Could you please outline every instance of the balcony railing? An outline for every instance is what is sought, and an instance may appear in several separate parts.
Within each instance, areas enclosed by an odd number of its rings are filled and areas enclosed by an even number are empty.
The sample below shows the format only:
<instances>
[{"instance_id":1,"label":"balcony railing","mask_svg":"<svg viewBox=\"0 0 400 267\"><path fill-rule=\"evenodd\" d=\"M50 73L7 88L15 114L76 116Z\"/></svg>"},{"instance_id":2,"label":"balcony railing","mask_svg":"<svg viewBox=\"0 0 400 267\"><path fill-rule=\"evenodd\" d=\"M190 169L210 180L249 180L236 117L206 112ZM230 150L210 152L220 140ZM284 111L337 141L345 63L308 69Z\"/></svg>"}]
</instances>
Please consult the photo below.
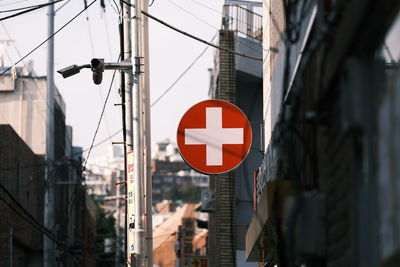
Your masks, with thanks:
<instances>
[{"instance_id":1,"label":"balcony railing","mask_svg":"<svg viewBox=\"0 0 400 267\"><path fill-rule=\"evenodd\" d=\"M262 16L252 11L242 7L243 6L226 4L223 8L222 29L235 31L239 33L239 36L242 35L245 37L253 38L262 41Z\"/></svg>"}]
</instances>

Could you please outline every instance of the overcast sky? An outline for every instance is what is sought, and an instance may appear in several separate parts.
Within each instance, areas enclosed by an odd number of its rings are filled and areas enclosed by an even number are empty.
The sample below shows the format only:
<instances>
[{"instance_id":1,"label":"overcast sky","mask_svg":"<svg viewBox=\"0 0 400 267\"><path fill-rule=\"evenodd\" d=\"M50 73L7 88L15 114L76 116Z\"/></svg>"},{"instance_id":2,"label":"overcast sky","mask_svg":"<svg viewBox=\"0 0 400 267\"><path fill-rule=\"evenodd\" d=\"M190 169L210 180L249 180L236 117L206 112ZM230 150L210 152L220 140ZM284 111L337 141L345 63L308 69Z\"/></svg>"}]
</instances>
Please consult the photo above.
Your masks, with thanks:
<instances>
[{"instance_id":1,"label":"overcast sky","mask_svg":"<svg viewBox=\"0 0 400 267\"><path fill-rule=\"evenodd\" d=\"M101 57L109 61L115 61L119 55L118 15L112 0L105 0L106 7L105 12L100 6L100 0L55 36L55 70L74 64L86 64L94 57ZM112 71L105 71L102 86L94 86L89 70L84 69L79 74L64 80L57 72L55 82L66 103L66 123L74 128L73 142L75 146L89 147L100 115L101 109L111 81ZM152 102L171 84L202 51L206 45L175 32L155 22L150 21L150 64L151 96ZM180 118L187 109L194 104L207 98L209 79L208 68L212 68L214 49L209 48L205 54L174 88L159 102L152 109L152 142L168 138L175 141L176 129ZM155 0L149 11L153 15L183 30L206 40L211 40L221 23L221 13L206 8L191 0ZM12 64L8 57L15 62L47 38L47 7L43 9L2 21L0 28L1 40L13 39L14 43L6 48L7 53L4 57L5 66ZM101 141L122 128L120 108L113 105L120 102L117 90L119 83L119 76L117 76L96 141ZM84 0L72 0L57 12L55 19L55 31L84 8ZM34 69L38 75L46 75L46 43L24 61L34 60ZM48 2L46 0L0 0L0 11ZM222 11L223 0L195 0L217 11ZM110 141L92 151L97 155L106 153ZM189 14L175 5L181 6L199 18ZM111 141L121 141L123 136L117 136ZM56 9L63 5L67 0L56 4ZM10 14L4 12L3 16Z\"/></svg>"}]
</instances>

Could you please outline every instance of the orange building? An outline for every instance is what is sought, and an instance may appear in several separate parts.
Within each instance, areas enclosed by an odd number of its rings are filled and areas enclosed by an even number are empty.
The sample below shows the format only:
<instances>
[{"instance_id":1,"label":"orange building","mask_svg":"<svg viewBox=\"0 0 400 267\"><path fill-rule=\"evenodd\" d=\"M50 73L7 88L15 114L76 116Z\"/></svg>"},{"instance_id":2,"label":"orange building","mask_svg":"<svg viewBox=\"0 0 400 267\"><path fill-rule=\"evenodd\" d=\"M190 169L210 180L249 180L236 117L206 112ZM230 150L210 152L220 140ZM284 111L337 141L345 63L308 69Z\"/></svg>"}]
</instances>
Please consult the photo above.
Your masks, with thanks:
<instances>
[{"instance_id":1,"label":"orange building","mask_svg":"<svg viewBox=\"0 0 400 267\"><path fill-rule=\"evenodd\" d=\"M198 204L185 204L181 207L178 207L174 213L162 223L157 226L153 231L153 247L154 265L162 267L174 267L177 259L177 254L179 255L182 244L178 239L178 232L181 225L182 228L182 222L185 221L191 220L195 221L197 213L195 210ZM190 241L190 250L192 250L192 238Z\"/></svg>"}]
</instances>

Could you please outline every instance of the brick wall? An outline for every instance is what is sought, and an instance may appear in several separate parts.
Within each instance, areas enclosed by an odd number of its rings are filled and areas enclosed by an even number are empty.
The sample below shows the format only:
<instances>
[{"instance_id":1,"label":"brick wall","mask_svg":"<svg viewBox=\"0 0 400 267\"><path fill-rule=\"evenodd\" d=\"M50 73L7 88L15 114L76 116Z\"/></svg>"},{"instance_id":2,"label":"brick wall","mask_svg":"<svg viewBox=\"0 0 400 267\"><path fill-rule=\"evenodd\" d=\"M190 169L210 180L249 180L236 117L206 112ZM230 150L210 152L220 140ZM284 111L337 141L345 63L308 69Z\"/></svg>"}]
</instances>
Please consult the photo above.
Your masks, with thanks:
<instances>
[{"instance_id":1,"label":"brick wall","mask_svg":"<svg viewBox=\"0 0 400 267\"><path fill-rule=\"evenodd\" d=\"M10 125L0 125L0 184L10 192L15 200L17 200L25 210L41 223L43 223L44 172L44 161L43 157L35 154L32 151L20 138ZM13 252L12 260L15 266L26 266L34 261L38 256L40 259L42 252L42 234L30 224L19 216L16 212L23 213L11 199L7 195L2 188L0 190L0 209L1 213L0 220L0 266L7 266L10 262L10 252ZM4 203L11 203L12 208Z\"/></svg>"},{"instance_id":2,"label":"brick wall","mask_svg":"<svg viewBox=\"0 0 400 267\"><path fill-rule=\"evenodd\" d=\"M235 266L235 244L234 239L234 197L235 193L234 186L234 173L232 172L226 174L210 176L210 187L214 192L214 212L210 214L209 223L209 248L210 266ZM233 54L220 50L219 55L219 81L213 98L224 100L235 103L236 99L236 91L235 58ZM220 46L234 51L234 32L221 30L220 33Z\"/></svg>"}]
</instances>

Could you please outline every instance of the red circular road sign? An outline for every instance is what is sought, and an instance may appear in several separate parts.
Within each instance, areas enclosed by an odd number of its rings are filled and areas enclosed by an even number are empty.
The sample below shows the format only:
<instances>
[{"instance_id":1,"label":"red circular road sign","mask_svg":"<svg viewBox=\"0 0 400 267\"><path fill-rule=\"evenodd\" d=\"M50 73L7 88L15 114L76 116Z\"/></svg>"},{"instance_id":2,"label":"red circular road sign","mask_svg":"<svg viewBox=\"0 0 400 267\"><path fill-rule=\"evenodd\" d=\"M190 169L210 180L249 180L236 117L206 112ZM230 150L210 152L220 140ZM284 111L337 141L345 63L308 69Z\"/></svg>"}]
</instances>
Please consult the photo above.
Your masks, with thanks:
<instances>
[{"instance_id":1,"label":"red circular road sign","mask_svg":"<svg viewBox=\"0 0 400 267\"><path fill-rule=\"evenodd\" d=\"M251 127L247 118L239 108L228 102L220 100L207 100L196 104L189 109L183 116L179 124L177 134L177 142L180 153L185 161L193 168L200 172L208 174L217 174L226 172L231 170L238 166L245 158L249 152L252 141L252 134Z\"/></svg>"}]
</instances>

